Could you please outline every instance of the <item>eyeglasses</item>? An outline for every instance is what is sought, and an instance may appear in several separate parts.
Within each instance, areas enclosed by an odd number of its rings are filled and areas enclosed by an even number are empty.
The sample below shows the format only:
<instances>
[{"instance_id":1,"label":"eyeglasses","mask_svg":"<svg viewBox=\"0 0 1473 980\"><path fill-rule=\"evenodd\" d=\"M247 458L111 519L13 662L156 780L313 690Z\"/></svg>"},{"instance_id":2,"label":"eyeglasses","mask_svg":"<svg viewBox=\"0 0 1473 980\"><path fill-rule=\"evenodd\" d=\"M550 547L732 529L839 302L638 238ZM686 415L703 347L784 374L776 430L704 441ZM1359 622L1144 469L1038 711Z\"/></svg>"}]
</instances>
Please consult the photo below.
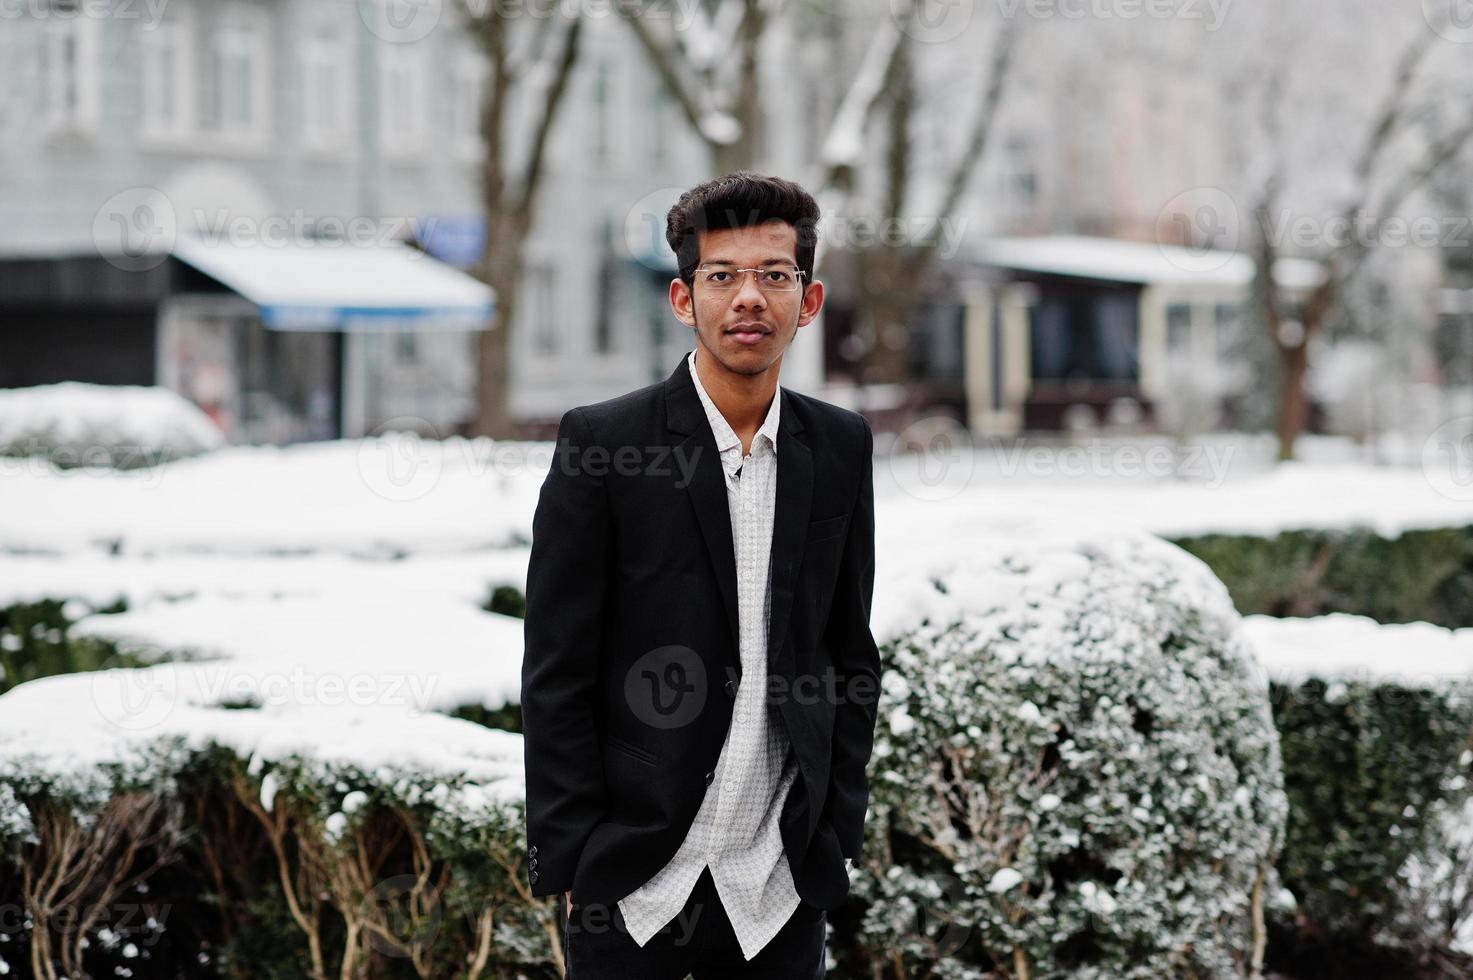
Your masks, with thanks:
<instances>
[{"instance_id":1,"label":"eyeglasses","mask_svg":"<svg viewBox=\"0 0 1473 980\"><path fill-rule=\"evenodd\" d=\"M796 291L801 284L802 271L771 267L743 269L726 266L702 266L696 270L696 278L706 288L718 291L729 291L738 287L747 272L756 274L755 279L759 289L763 291Z\"/></svg>"}]
</instances>

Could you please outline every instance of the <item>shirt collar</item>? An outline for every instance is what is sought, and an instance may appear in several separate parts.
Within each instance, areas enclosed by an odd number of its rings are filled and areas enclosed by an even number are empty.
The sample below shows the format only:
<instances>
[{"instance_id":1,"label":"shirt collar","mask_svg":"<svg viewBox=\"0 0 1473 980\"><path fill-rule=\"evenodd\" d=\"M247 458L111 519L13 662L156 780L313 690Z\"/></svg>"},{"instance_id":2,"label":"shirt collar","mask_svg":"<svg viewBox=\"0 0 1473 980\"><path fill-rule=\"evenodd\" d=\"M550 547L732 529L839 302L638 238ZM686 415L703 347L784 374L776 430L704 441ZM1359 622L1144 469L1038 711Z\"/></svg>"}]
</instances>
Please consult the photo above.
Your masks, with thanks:
<instances>
[{"instance_id":1,"label":"shirt collar","mask_svg":"<svg viewBox=\"0 0 1473 980\"><path fill-rule=\"evenodd\" d=\"M696 349L692 349L687 358L687 363L697 392L711 425L718 452L724 452L734 447L740 450L741 441L707 393L695 368ZM779 383L775 388L769 409L755 437L766 437L773 452L776 453L782 388Z\"/></svg>"}]
</instances>

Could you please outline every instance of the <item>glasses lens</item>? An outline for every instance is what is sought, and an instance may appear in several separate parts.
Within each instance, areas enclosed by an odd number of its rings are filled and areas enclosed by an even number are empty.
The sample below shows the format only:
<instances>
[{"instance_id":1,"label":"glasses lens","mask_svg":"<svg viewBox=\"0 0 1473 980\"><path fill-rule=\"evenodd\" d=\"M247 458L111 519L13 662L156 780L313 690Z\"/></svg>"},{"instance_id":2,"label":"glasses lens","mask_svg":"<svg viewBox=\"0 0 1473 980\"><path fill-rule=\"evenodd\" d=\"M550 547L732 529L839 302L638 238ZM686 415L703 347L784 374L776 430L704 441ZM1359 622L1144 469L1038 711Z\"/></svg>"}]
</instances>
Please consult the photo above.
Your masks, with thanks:
<instances>
[{"instance_id":1,"label":"glasses lens","mask_svg":"<svg viewBox=\"0 0 1473 980\"><path fill-rule=\"evenodd\" d=\"M698 275L703 285L713 290L728 290L737 287L747 272L755 273L758 285L762 290L789 291L798 288L798 275L796 271L776 268L760 269L734 269L723 267L703 269Z\"/></svg>"}]
</instances>

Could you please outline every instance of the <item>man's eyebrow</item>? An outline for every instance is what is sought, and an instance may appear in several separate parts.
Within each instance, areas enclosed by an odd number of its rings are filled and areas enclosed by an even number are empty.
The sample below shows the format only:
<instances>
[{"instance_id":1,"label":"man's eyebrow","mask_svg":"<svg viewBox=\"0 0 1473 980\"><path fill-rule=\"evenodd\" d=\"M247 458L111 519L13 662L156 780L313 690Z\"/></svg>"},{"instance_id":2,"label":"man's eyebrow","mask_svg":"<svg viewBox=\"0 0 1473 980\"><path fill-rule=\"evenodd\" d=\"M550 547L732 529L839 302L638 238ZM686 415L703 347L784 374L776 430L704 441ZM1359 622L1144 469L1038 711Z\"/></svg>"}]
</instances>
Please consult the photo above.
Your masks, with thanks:
<instances>
[{"instance_id":1,"label":"man's eyebrow","mask_svg":"<svg viewBox=\"0 0 1473 980\"><path fill-rule=\"evenodd\" d=\"M773 257L765 259L758 263L759 266L764 266L782 263L797 266L796 260L788 257ZM703 264L710 265L736 265L737 263L730 259L724 258L713 258L704 260Z\"/></svg>"}]
</instances>

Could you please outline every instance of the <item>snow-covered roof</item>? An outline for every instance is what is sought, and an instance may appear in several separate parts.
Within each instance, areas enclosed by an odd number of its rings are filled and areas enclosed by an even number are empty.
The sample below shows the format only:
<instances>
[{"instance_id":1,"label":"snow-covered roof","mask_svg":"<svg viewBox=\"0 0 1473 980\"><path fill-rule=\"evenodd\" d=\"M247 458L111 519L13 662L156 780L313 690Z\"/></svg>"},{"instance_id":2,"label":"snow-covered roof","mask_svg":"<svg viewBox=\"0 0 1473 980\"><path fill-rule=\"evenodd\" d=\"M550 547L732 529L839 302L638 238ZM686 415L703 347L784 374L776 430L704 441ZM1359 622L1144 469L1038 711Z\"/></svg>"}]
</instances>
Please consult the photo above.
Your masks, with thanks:
<instances>
[{"instance_id":1,"label":"snow-covered roof","mask_svg":"<svg viewBox=\"0 0 1473 980\"><path fill-rule=\"evenodd\" d=\"M963 254L976 263L1009 269L1138 284L1212 285L1247 286L1257 270L1255 260L1243 253L1087 236L1047 235L1026 237L1001 237L978 240ZM1323 265L1306 259L1282 258L1275 262L1275 276L1280 285L1289 288L1310 288L1324 279Z\"/></svg>"},{"instance_id":2,"label":"snow-covered roof","mask_svg":"<svg viewBox=\"0 0 1473 980\"><path fill-rule=\"evenodd\" d=\"M486 329L495 309L493 289L457 269L396 241L372 246L333 242L236 243L226 240L181 235L172 254L259 306L264 325L280 330Z\"/></svg>"}]
</instances>

